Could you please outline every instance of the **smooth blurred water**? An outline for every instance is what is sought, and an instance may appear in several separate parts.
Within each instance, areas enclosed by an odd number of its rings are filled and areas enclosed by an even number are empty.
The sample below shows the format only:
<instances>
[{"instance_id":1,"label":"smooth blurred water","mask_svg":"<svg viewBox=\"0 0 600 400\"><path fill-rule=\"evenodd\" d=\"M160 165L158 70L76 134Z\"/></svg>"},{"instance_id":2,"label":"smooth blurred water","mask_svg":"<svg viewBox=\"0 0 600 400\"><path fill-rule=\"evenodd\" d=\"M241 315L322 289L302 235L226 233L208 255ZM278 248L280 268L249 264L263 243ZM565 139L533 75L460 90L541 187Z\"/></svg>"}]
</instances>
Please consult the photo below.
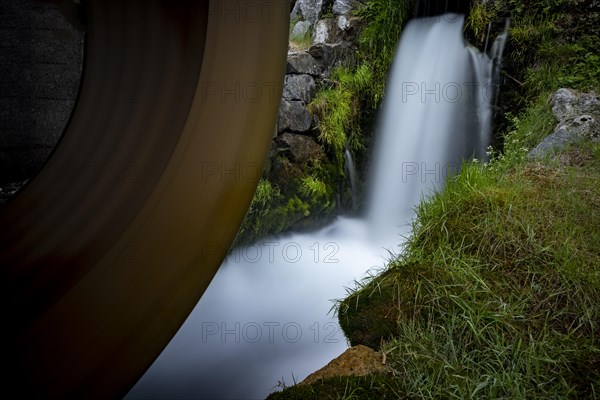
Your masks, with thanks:
<instances>
[{"instance_id":1,"label":"smooth blurred water","mask_svg":"<svg viewBox=\"0 0 600 400\"><path fill-rule=\"evenodd\" d=\"M482 153L489 130L489 111L485 110L486 99L473 84L485 85L484 79L489 79L489 59L468 49L462 37L463 16L449 14L445 16L413 21L406 27L392 70L378 133L378 143L374 158L367 219L341 219L317 232L268 238L255 245L236 250L227 258L199 303L173 340L129 394L128 398L164 398L223 399L264 398L281 380L290 385L325 365L348 347L331 309L333 299L345 298L345 287L353 287L355 279L362 279L370 268L382 268L392 253L397 254L405 236L409 234L415 206L421 197L441 188L448 172L456 172L463 158Z\"/></svg>"},{"instance_id":2,"label":"smooth blurred water","mask_svg":"<svg viewBox=\"0 0 600 400\"><path fill-rule=\"evenodd\" d=\"M397 229L396 225L412 218L413 210L423 197L442 189L448 175L456 174L463 160L475 156L483 159L489 138L491 85L490 79L492 63L489 57L466 45L462 32L464 15L448 14L443 16L414 20L405 27L390 74L377 138L373 169L370 178L372 184L368 200L368 219L372 234L382 238L388 237Z\"/></svg>"}]
</instances>

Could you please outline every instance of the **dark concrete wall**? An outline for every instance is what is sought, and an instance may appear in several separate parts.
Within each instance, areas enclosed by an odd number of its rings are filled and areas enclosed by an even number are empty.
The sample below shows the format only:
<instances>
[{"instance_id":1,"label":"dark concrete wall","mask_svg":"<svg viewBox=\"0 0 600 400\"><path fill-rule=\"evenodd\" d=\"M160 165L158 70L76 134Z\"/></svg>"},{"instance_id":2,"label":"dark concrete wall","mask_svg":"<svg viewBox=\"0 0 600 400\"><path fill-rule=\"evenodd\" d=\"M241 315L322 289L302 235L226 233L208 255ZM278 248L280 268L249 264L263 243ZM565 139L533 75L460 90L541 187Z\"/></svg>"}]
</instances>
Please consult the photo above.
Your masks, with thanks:
<instances>
[{"instance_id":1,"label":"dark concrete wall","mask_svg":"<svg viewBox=\"0 0 600 400\"><path fill-rule=\"evenodd\" d=\"M59 139L68 121L78 93L83 52L83 33L66 21L58 7L52 3L28 0L1 0L0 5L0 183L29 179L44 162Z\"/></svg>"}]
</instances>

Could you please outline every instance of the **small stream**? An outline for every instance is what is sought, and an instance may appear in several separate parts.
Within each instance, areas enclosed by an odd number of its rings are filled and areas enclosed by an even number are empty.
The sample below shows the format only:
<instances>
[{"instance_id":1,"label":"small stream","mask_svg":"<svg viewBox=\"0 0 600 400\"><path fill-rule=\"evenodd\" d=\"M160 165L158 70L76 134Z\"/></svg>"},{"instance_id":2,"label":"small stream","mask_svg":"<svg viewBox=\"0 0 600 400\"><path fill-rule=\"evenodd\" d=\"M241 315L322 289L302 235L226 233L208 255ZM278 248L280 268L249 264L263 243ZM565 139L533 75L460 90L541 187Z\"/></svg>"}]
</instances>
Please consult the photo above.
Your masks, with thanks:
<instances>
[{"instance_id":1,"label":"small stream","mask_svg":"<svg viewBox=\"0 0 600 400\"><path fill-rule=\"evenodd\" d=\"M412 20L405 28L394 63L380 120L369 189L367 216L362 219L339 218L335 223L317 232L268 238L256 244L233 251L225 261L199 303L172 341L126 398L252 399L265 397L284 382L288 386L300 381L342 353L348 346L332 311L333 300L345 297L345 289L366 276L369 270L382 268L392 253L397 254L404 239L409 234L415 206L423 197L443 188L446 177L457 172L463 159L483 156L489 138L492 62L488 56L468 47L462 36L463 15L447 14L439 17Z\"/></svg>"}]
</instances>

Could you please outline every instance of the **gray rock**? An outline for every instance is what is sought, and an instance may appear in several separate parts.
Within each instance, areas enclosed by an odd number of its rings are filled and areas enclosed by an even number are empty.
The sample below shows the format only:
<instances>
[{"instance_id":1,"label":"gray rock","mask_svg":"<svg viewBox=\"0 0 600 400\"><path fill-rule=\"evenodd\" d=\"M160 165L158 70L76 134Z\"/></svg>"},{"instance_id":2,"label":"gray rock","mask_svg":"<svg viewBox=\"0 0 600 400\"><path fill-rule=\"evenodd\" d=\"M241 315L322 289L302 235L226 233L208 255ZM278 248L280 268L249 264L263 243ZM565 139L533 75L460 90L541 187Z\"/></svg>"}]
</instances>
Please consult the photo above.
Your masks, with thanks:
<instances>
[{"instance_id":1,"label":"gray rock","mask_svg":"<svg viewBox=\"0 0 600 400\"><path fill-rule=\"evenodd\" d=\"M340 16L335 19L323 19L318 21L314 29L313 44L319 44L323 43L330 44L337 44L337 43L349 45L351 43L343 43L346 42L352 42L356 39L360 18Z\"/></svg>"},{"instance_id":2,"label":"gray rock","mask_svg":"<svg viewBox=\"0 0 600 400\"><path fill-rule=\"evenodd\" d=\"M340 30L344 31L350 28L350 22L346 16L342 15L337 18L337 25Z\"/></svg>"},{"instance_id":3,"label":"gray rock","mask_svg":"<svg viewBox=\"0 0 600 400\"><path fill-rule=\"evenodd\" d=\"M276 138L276 143L280 151L291 161L295 163L302 163L308 160L320 160L325 158L325 154L322 147L310 136L291 133L286 132Z\"/></svg>"},{"instance_id":4,"label":"gray rock","mask_svg":"<svg viewBox=\"0 0 600 400\"><path fill-rule=\"evenodd\" d=\"M315 81L312 76L305 74L298 75L286 75L283 91L283 98L288 101L299 100L303 101L307 104L313 99L316 89Z\"/></svg>"},{"instance_id":5,"label":"gray rock","mask_svg":"<svg viewBox=\"0 0 600 400\"><path fill-rule=\"evenodd\" d=\"M580 93L571 89L561 88L551 98L552 110L559 122L553 133L547 137L532 150L528 155L529 158L544 158L559 151L571 143L583 140L589 140L600 141L600 100L597 95L590 93Z\"/></svg>"},{"instance_id":6,"label":"gray rock","mask_svg":"<svg viewBox=\"0 0 600 400\"><path fill-rule=\"evenodd\" d=\"M313 39L313 44L329 43L330 36L333 31L334 24L331 19L323 19L325 20L320 20L316 23Z\"/></svg>"},{"instance_id":7,"label":"gray rock","mask_svg":"<svg viewBox=\"0 0 600 400\"><path fill-rule=\"evenodd\" d=\"M332 69L341 65L350 66L354 65L356 62L355 50L346 44L341 43L335 44L320 43L312 46L308 51L315 61L317 66L326 74Z\"/></svg>"},{"instance_id":8,"label":"gray rock","mask_svg":"<svg viewBox=\"0 0 600 400\"><path fill-rule=\"evenodd\" d=\"M357 8L361 3L355 0L335 0L333 4L333 13L337 15L346 15Z\"/></svg>"},{"instance_id":9,"label":"gray rock","mask_svg":"<svg viewBox=\"0 0 600 400\"><path fill-rule=\"evenodd\" d=\"M321 69L318 64L315 60L309 53L305 52L299 52L288 56L287 63L286 73L291 74L308 74L313 76L317 76L321 73Z\"/></svg>"},{"instance_id":10,"label":"gray rock","mask_svg":"<svg viewBox=\"0 0 600 400\"><path fill-rule=\"evenodd\" d=\"M293 40L300 40L304 38L310 30L311 28L311 23L307 21L298 21L294 27L291 34L290 35L290 39Z\"/></svg>"},{"instance_id":11,"label":"gray rock","mask_svg":"<svg viewBox=\"0 0 600 400\"><path fill-rule=\"evenodd\" d=\"M552 97L552 110L555 115L560 122L565 119L573 113L573 107L576 102L576 98L575 93L570 90L565 88L560 88Z\"/></svg>"},{"instance_id":12,"label":"gray rock","mask_svg":"<svg viewBox=\"0 0 600 400\"><path fill-rule=\"evenodd\" d=\"M291 13L291 18L301 18L306 21L308 21L313 27L319 19L321 13L323 0L297 0Z\"/></svg>"},{"instance_id":13,"label":"gray rock","mask_svg":"<svg viewBox=\"0 0 600 400\"><path fill-rule=\"evenodd\" d=\"M286 131L301 132L307 132L310 128L312 118L304 102L300 101L288 101L282 98L280 105L277 126L277 131L280 132Z\"/></svg>"},{"instance_id":14,"label":"gray rock","mask_svg":"<svg viewBox=\"0 0 600 400\"><path fill-rule=\"evenodd\" d=\"M595 94L589 93L582 93L569 89L561 88L551 97L552 106L552 110L559 122L555 130L565 129L580 136L593 139L597 139L600 135L600 99Z\"/></svg>"},{"instance_id":15,"label":"gray rock","mask_svg":"<svg viewBox=\"0 0 600 400\"><path fill-rule=\"evenodd\" d=\"M553 154L567 146L569 144L576 141L579 137L576 133L570 132L565 129L559 129L547 137L533 149L528 153L528 158L535 159L542 159Z\"/></svg>"}]
</instances>

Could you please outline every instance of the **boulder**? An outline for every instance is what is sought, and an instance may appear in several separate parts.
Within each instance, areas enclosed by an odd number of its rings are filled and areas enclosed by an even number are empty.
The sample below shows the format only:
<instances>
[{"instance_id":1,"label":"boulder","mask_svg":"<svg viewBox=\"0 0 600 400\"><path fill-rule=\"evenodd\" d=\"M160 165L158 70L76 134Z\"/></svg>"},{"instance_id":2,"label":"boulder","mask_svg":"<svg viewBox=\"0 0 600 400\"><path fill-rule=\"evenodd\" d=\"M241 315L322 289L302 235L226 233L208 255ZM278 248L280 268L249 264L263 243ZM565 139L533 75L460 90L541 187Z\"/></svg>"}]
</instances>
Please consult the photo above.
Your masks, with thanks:
<instances>
[{"instance_id":1,"label":"boulder","mask_svg":"<svg viewBox=\"0 0 600 400\"><path fill-rule=\"evenodd\" d=\"M322 43L333 44L340 43L350 47L350 42L354 42L358 34L361 22L361 18L340 16L334 19L323 19L318 21L314 29L313 44L318 44Z\"/></svg>"},{"instance_id":2,"label":"boulder","mask_svg":"<svg viewBox=\"0 0 600 400\"><path fill-rule=\"evenodd\" d=\"M298 21L294 26L290 35L290 40L302 40L307 34L310 30L311 26L310 22L306 21Z\"/></svg>"},{"instance_id":3,"label":"boulder","mask_svg":"<svg viewBox=\"0 0 600 400\"><path fill-rule=\"evenodd\" d=\"M528 155L529 158L543 158L565 147L570 143L585 139L596 141L600 141L600 98L596 95L592 93L580 93L572 89L560 88L551 98L552 110L558 121L555 131L535 147Z\"/></svg>"},{"instance_id":4,"label":"boulder","mask_svg":"<svg viewBox=\"0 0 600 400\"><path fill-rule=\"evenodd\" d=\"M325 158L325 154L322 147L310 136L286 132L276 138L276 142L279 152L283 153L291 162L299 164L311 159L314 160L321 160Z\"/></svg>"},{"instance_id":5,"label":"boulder","mask_svg":"<svg viewBox=\"0 0 600 400\"><path fill-rule=\"evenodd\" d=\"M313 38L313 44L326 43L330 43L330 36L333 36L333 32L335 31L335 25L332 19L322 19L324 20L319 20L316 24L314 33Z\"/></svg>"},{"instance_id":6,"label":"boulder","mask_svg":"<svg viewBox=\"0 0 600 400\"><path fill-rule=\"evenodd\" d=\"M563 129L576 134L583 138L598 139L600 136L600 97L592 93L582 93L569 89L561 88L551 97L552 106L552 110L559 122L556 130Z\"/></svg>"},{"instance_id":7,"label":"boulder","mask_svg":"<svg viewBox=\"0 0 600 400\"><path fill-rule=\"evenodd\" d=\"M356 58L355 51L349 46L345 44L334 44L320 43L312 46L308 51L315 61L319 69L323 71L325 74L332 69L341 65L350 66L354 65L356 62Z\"/></svg>"},{"instance_id":8,"label":"boulder","mask_svg":"<svg viewBox=\"0 0 600 400\"><path fill-rule=\"evenodd\" d=\"M309 22L313 26L315 25L319 18L322 10L323 0L297 0L292 10L291 15L291 19L296 19L300 18Z\"/></svg>"},{"instance_id":9,"label":"boulder","mask_svg":"<svg viewBox=\"0 0 600 400\"><path fill-rule=\"evenodd\" d=\"M308 74L313 76L317 76L321 73L321 69L315 59L308 53L303 51L289 55L287 61L286 74Z\"/></svg>"},{"instance_id":10,"label":"boulder","mask_svg":"<svg viewBox=\"0 0 600 400\"><path fill-rule=\"evenodd\" d=\"M573 113L573 107L577 100L574 92L570 90L565 88L561 88L553 95L551 99L552 105L552 110L555 115L559 121L563 120Z\"/></svg>"},{"instance_id":11,"label":"boulder","mask_svg":"<svg viewBox=\"0 0 600 400\"><path fill-rule=\"evenodd\" d=\"M381 354L366 346L362 345L358 345L348 349L338 357L333 360L324 367L305 378L300 384L310 384L322 379L340 376L364 376L375 373L383 373L390 370L385 363L385 357Z\"/></svg>"},{"instance_id":12,"label":"boulder","mask_svg":"<svg viewBox=\"0 0 600 400\"><path fill-rule=\"evenodd\" d=\"M303 132L307 132L310 128L312 119L310 114L303 101L288 101L282 98L280 105L277 126L277 131L280 132L286 131Z\"/></svg>"},{"instance_id":13,"label":"boulder","mask_svg":"<svg viewBox=\"0 0 600 400\"><path fill-rule=\"evenodd\" d=\"M283 99L290 101L297 100L304 101L306 105L313 99L316 89L315 81L312 76L305 74L299 74L297 75L286 75L283 91Z\"/></svg>"},{"instance_id":14,"label":"boulder","mask_svg":"<svg viewBox=\"0 0 600 400\"><path fill-rule=\"evenodd\" d=\"M361 5L361 2L354 0L335 0L333 4L332 10L335 15L346 15L350 13L356 9Z\"/></svg>"},{"instance_id":15,"label":"boulder","mask_svg":"<svg viewBox=\"0 0 600 400\"><path fill-rule=\"evenodd\" d=\"M555 151L565 147L566 146L577 139L577 135L564 129L559 129L553 133L548 136L533 149L529 152L528 157L531 158L542 159L553 154Z\"/></svg>"}]
</instances>

